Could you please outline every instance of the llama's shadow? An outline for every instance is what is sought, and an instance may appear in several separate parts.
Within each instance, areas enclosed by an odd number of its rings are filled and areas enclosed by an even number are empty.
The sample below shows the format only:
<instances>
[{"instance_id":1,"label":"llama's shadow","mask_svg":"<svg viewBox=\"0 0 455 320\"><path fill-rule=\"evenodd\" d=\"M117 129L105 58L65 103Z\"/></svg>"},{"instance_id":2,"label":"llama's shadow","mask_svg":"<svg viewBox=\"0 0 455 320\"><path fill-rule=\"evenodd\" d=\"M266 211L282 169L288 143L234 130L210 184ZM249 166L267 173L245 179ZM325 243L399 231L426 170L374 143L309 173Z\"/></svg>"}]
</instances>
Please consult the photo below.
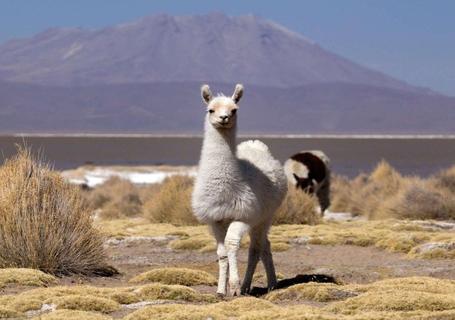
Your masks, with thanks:
<instances>
[{"instance_id":1,"label":"llama's shadow","mask_svg":"<svg viewBox=\"0 0 455 320\"><path fill-rule=\"evenodd\" d=\"M278 281L277 285L271 291L289 287L293 285L304 283L312 282L325 283L338 283L334 277L329 275L319 274L299 274L292 278L289 278ZM257 297L267 294L269 291L267 287L253 287L250 291L249 295Z\"/></svg>"}]
</instances>

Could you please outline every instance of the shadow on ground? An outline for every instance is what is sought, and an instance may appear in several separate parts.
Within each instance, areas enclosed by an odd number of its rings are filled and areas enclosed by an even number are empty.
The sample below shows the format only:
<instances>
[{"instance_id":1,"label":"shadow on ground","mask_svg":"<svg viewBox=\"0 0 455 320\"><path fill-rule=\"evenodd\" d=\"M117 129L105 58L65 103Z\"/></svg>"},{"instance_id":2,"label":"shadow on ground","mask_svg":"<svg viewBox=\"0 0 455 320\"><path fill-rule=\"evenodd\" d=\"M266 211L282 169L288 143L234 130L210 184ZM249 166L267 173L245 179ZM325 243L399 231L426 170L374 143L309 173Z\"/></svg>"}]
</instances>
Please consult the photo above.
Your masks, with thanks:
<instances>
[{"instance_id":1,"label":"shadow on ground","mask_svg":"<svg viewBox=\"0 0 455 320\"><path fill-rule=\"evenodd\" d=\"M299 274L292 278L289 278L278 281L277 285L271 290L283 289L297 284L313 282L324 283L333 283L337 284L338 283L334 277L328 275L320 274L304 274L306 275ZM249 294L252 296L259 297L268 293L269 291L267 287L253 287Z\"/></svg>"}]
</instances>

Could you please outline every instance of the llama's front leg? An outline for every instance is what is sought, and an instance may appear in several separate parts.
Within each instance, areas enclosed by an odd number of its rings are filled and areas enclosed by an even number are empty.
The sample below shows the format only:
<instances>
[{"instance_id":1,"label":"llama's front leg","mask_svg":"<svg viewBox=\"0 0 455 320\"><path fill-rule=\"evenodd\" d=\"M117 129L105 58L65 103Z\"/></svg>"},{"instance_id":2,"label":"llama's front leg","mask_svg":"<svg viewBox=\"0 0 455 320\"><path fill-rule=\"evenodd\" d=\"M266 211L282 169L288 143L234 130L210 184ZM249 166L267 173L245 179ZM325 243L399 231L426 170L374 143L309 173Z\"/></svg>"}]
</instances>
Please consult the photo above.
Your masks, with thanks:
<instances>
[{"instance_id":1,"label":"llama's front leg","mask_svg":"<svg viewBox=\"0 0 455 320\"><path fill-rule=\"evenodd\" d=\"M230 292L232 296L240 295L240 282L238 269L237 262L237 255L240 245L241 240L244 235L249 229L249 225L243 222L238 221L234 221L229 225L225 241L229 264L229 278Z\"/></svg>"},{"instance_id":2,"label":"llama's front leg","mask_svg":"<svg viewBox=\"0 0 455 320\"><path fill-rule=\"evenodd\" d=\"M221 296L225 296L227 292L228 265L228 261L227 252L225 246L225 239L227 230L227 226L221 222L217 222L210 225L211 229L216 240L217 246L217 252L219 267L219 276L218 281L217 294Z\"/></svg>"}]
</instances>

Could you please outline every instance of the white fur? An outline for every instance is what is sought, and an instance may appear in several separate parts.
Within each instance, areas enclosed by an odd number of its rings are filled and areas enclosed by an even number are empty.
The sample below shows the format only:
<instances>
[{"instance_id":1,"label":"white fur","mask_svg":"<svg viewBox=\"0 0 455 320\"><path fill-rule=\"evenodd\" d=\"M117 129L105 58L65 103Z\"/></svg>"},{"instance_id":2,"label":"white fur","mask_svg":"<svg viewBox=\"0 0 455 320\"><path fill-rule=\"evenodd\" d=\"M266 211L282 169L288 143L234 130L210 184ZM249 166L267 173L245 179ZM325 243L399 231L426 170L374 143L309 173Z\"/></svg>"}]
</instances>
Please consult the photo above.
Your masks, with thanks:
<instances>
[{"instance_id":1,"label":"white fur","mask_svg":"<svg viewBox=\"0 0 455 320\"><path fill-rule=\"evenodd\" d=\"M213 125L215 112L211 117L208 113L205 120L205 132L198 172L192 198L192 203L194 214L200 221L209 224L217 242L217 250L220 270L217 293L226 295L227 273L229 269L229 283L232 294L239 294L240 288L237 264L237 252L242 238L245 233L249 232L251 240L248 265L241 291L248 292L257 262L261 258L265 266L268 277L268 286L273 287L276 283L276 279L270 247L267 235L274 213L279 206L287 190L287 182L283 168L279 162L273 158L267 146L258 140L243 142L236 148L236 117L232 116L233 126L226 128L220 128ZM233 99L225 97L216 97L207 102L210 108L216 105L217 111L228 109L232 110ZM234 96L241 97L244 87L237 86ZM210 96L208 86L203 88L205 96Z\"/></svg>"}]
</instances>

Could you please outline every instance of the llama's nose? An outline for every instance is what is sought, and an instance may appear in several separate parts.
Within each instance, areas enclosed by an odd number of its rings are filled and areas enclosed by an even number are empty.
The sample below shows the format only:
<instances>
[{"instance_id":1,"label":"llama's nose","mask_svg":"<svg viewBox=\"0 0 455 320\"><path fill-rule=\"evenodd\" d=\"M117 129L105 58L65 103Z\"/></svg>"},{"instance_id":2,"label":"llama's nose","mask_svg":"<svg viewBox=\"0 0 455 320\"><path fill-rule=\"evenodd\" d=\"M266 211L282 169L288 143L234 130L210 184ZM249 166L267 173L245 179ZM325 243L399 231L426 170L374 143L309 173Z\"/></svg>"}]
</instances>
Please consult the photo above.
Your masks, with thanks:
<instances>
[{"instance_id":1,"label":"llama's nose","mask_svg":"<svg viewBox=\"0 0 455 320\"><path fill-rule=\"evenodd\" d=\"M219 116L222 121L224 121L228 119L230 117L227 115L221 115Z\"/></svg>"}]
</instances>

